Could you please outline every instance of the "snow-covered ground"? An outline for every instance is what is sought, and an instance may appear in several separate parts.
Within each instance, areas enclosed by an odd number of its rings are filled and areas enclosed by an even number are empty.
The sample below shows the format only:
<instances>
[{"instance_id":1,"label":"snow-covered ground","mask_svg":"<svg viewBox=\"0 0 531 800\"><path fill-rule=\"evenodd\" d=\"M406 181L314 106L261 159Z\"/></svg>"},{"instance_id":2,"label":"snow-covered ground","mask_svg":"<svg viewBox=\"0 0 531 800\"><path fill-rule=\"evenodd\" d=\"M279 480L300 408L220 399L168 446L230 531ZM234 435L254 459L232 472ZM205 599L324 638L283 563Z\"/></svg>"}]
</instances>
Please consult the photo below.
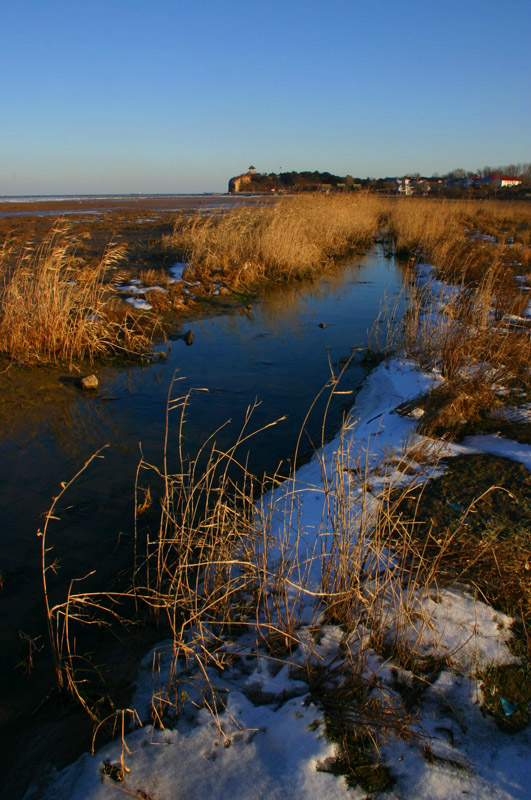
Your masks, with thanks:
<instances>
[{"instance_id":1,"label":"snow-covered ground","mask_svg":"<svg viewBox=\"0 0 531 800\"><path fill-rule=\"evenodd\" d=\"M374 499L386 484L401 485L408 481L424 481L438 470L437 456L487 451L513 458L531 469L531 447L491 436L473 436L458 444L437 443L417 435L415 410L407 417L396 412L399 405L436 386L441 379L437 372L422 372L414 362L396 358L381 363L366 379L346 428L288 481L264 498L256 514L264 514L274 545L268 555L272 561L290 556L304 566L305 590L299 591L294 577L292 584L298 618L297 647L286 661L275 659L256 643L256 630L227 641L225 667L208 666L208 679L215 688L216 714L201 705L200 691L183 663L178 682L182 695L182 710L169 726L161 730L150 725L149 715L154 688L153 663L157 663L156 688L172 680L172 643L163 641L143 662L133 704L143 724L126 736L54 775L44 793L36 784L25 796L79 800L107 800L123 794L148 800L227 800L236 796L242 800L365 798L368 792L359 787L349 788L345 778L328 772L338 747L325 736L325 718L298 666L316 664L337 686L337 665L344 679L349 663L359 665L374 699L385 698L389 708L400 707L398 684L406 685L414 679L409 671L381 657L371 645L370 631L361 624L349 632L325 621L318 596L323 560L329 557L333 531L329 522L330 508L337 504L337 485L347 490L351 508L347 517L353 541L378 501ZM482 687L476 671L490 665L514 662L508 646L511 619L474 598L466 589L455 588L435 593L428 588L399 599L400 608L408 607L409 616L400 636L423 655L447 656L445 665L425 687L407 739L390 732L382 746L382 761L395 781L384 797L429 800L529 798L531 790L530 729L512 735L501 731L482 707ZM385 585L380 602L390 631L396 626L396 599ZM126 769L124 780L116 784L113 778L123 758ZM410 455L407 474L397 468L406 451ZM422 464L410 459L416 448L423 453ZM394 554L382 552L379 557L392 561ZM355 478L362 462L364 480ZM425 269L421 280L430 278Z\"/></svg>"}]
</instances>

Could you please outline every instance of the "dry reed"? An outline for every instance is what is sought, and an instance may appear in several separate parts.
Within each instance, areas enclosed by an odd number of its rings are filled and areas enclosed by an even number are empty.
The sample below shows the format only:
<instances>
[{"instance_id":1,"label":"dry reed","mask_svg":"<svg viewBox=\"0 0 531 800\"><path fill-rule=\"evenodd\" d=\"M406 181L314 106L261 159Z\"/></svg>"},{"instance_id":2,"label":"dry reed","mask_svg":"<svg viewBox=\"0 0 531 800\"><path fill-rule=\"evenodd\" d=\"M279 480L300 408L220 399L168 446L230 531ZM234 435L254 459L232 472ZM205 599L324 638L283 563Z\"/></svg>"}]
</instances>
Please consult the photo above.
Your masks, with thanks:
<instances>
[{"instance_id":1,"label":"dry reed","mask_svg":"<svg viewBox=\"0 0 531 800\"><path fill-rule=\"evenodd\" d=\"M197 214L177 221L173 234L166 239L166 246L177 250L190 265L196 277L214 273L229 279L234 287L241 285L248 286L260 279L287 279L315 275L329 258L343 254L355 247L366 247L372 243L379 227L379 204L377 198L364 194L359 196L330 196L318 195L283 198L272 205L232 210L228 212L208 215Z\"/></svg>"},{"instance_id":2,"label":"dry reed","mask_svg":"<svg viewBox=\"0 0 531 800\"><path fill-rule=\"evenodd\" d=\"M68 362L86 359L90 361L108 354L145 352L149 348L154 330L153 325L141 326L137 319L126 313L119 313L113 306L112 295L106 286L109 270L123 259L124 249L111 245L96 264L84 264L76 255L76 240L67 227L59 222L39 246L5 243L0 256L0 352L13 359L29 364L48 362Z\"/></svg>"},{"instance_id":3,"label":"dry reed","mask_svg":"<svg viewBox=\"0 0 531 800\"><path fill-rule=\"evenodd\" d=\"M397 252L435 265L449 278L456 282L464 278L467 282L481 280L484 272L495 261L502 261L508 268L515 260L515 256L521 258L525 267L530 261L531 209L527 203L514 203L470 200L459 201L419 198L381 198L382 221ZM496 244L514 243L503 250Z\"/></svg>"}]
</instances>

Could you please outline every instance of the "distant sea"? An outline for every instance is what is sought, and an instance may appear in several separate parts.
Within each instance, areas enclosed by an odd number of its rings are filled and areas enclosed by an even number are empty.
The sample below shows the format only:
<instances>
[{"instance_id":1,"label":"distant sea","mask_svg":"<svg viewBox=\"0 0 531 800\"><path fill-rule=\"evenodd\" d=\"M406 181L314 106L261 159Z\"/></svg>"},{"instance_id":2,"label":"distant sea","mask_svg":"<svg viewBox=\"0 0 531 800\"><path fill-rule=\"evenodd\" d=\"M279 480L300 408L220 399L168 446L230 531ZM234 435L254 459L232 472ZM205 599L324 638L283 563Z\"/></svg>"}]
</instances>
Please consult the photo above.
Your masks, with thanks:
<instances>
[{"instance_id":1,"label":"distant sea","mask_svg":"<svg viewBox=\"0 0 531 800\"><path fill-rule=\"evenodd\" d=\"M176 194L154 193L152 194L91 194L15 196L9 195L0 196L0 217L19 216L60 216L68 214L95 214L123 209L151 209L159 212L183 209L213 208L227 204L231 205L242 199L243 195L231 195L220 193L182 193ZM19 208L25 204L27 208Z\"/></svg>"},{"instance_id":2,"label":"distant sea","mask_svg":"<svg viewBox=\"0 0 531 800\"><path fill-rule=\"evenodd\" d=\"M128 194L79 194L47 195L0 195L0 203L9 202L46 202L69 201L75 200L82 201L115 200L125 200L130 201L135 200L167 198L182 198L197 197L222 196L222 193L130 193Z\"/></svg>"}]
</instances>

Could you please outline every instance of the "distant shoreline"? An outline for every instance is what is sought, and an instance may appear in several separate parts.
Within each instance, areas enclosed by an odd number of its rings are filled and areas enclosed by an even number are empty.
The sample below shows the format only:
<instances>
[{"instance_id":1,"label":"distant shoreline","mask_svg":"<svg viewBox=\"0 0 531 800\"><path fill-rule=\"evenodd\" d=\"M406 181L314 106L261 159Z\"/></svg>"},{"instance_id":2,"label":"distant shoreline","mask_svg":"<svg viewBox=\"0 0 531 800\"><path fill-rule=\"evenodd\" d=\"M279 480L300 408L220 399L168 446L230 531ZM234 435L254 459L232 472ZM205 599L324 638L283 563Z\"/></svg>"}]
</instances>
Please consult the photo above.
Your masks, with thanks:
<instances>
[{"instance_id":1,"label":"distant shoreline","mask_svg":"<svg viewBox=\"0 0 531 800\"><path fill-rule=\"evenodd\" d=\"M56 193L48 195L39 194L33 195L0 195L0 203L7 202L35 202L81 200L114 199L122 199L135 200L145 198L172 198L218 196L225 194L221 192L185 193L114 193L86 193L60 194Z\"/></svg>"},{"instance_id":2,"label":"distant shoreline","mask_svg":"<svg viewBox=\"0 0 531 800\"><path fill-rule=\"evenodd\" d=\"M134 195L125 194L93 195L9 196L0 197L0 216L49 216L66 214L106 213L119 211L152 209L160 212L167 211L192 210L202 208L213 208L227 205L231 207L236 203L255 202L258 198L262 203L265 198L261 195L233 195L211 193L213 194L156 194Z\"/></svg>"}]
</instances>

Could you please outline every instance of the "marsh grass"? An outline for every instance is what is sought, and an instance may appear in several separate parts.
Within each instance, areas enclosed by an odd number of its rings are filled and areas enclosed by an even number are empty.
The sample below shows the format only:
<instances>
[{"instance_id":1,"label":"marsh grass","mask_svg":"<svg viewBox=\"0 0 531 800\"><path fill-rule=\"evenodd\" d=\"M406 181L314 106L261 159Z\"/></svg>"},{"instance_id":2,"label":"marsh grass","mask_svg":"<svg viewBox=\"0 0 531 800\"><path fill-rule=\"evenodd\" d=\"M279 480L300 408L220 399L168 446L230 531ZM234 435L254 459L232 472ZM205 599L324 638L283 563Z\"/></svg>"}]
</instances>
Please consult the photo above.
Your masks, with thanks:
<instances>
[{"instance_id":1,"label":"marsh grass","mask_svg":"<svg viewBox=\"0 0 531 800\"><path fill-rule=\"evenodd\" d=\"M239 209L208 215L198 214L177 220L173 234L165 239L166 246L175 250L188 262L196 279L215 274L223 276L233 288L249 286L260 280L284 280L311 276L320 272L329 259L346 253L354 248L368 247L373 241L379 227L379 204L377 198L365 194L355 197L313 195L283 198L271 205Z\"/></svg>"},{"instance_id":2,"label":"marsh grass","mask_svg":"<svg viewBox=\"0 0 531 800\"><path fill-rule=\"evenodd\" d=\"M52 362L69 363L86 359L90 361L109 354L137 354L148 350L154 333L153 322L142 325L138 318L120 310L107 286L109 271L124 258L124 249L111 245L97 262L88 264L76 256L76 240L71 231L63 224L57 224L39 246L14 244L6 240L0 254L0 352L12 359L28 364Z\"/></svg>"},{"instance_id":3,"label":"marsh grass","mask_svg":"<svg viewBox=\"0 0 531 800\"><path fill-rule=\"evenodd\" d=\"M492 412L511 403L522 405L531 398L531 375L529 369L531 357L531 341L525 320L520 316L528 301L499 252L494 252L480 279L469 282L466 263L453 288L446 282L434 290L430 284L411 287L403 334L399 349L416 360L423 368L439 370L444 380L439 386L427 395L409 402L407 411L415 406L423 412L419 431L430 436L462 437L466 433L480 430L482 423L489 431L494 428Z\"/></svg>"},{"instance_id":4,"label":"marsh grass","mask_svg":"<svg viewBox=\"0 0 531 800\"><path fill-rule=\"evenodd\" d=\"M499 252L495 245L510 243L504 254L504 260L508 265L521 256L526 264L530 264L531 209L527 203L468 200L460 201L417 198L381 198L383 221L396 252L408 257L417 254L424 260L435 265L447 275L468 275L470 279L480 279L493 253ZM489 241L483 237L490 237L493 241Z\"/></svg>"},{"instance_id":5,"label":"marsh grass","mask_svg":"<svg viewBox=\"0 0 531 800\"><path fill-rule=\"evenodd\" d=\"M457 201L417 198L396 198L360 193L345 195L315 195L282 197L273 203L218 212L180 215L175 219L173 233L151 243L151 255L141 276L147 289L160 284L168 293L149 291L153 314L133 313L112 290L111 272L124 263L124 247L112 246L102 251L101 234L97 246L76 238L64 223L57 223L39 244L7 238L0 253L0 353L23 363L70 362L86 358L92 361L109 354L146 352L155 333L162 333L157 317L167 323L173 313L209 300L222 283L221 293L255 291L266 281L283 281L319 276L351 251L368 248L379 235L398 254L404 255L413 263L422 259L436 265L446 279L482 293L488 287L500 315L525 303L524 292L514 293L514 275L527 276L531 267L531 216L528 204L481 201ZM194 289L195 301L183 293L184 285L170 284L164 266L170 257L188 262L188 279L201 284Z\"/></svg>"}]
</instances>

